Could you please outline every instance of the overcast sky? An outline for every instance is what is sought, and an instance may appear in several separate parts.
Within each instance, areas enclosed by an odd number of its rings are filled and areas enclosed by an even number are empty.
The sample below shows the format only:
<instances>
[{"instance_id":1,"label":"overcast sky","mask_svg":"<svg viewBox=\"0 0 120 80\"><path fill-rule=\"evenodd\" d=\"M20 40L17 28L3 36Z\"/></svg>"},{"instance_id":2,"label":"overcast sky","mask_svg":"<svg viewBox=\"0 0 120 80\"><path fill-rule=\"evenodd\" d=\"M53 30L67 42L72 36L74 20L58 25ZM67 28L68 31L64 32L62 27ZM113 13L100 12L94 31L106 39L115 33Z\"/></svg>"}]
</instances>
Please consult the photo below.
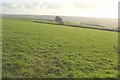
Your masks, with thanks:
<instances>
[{"instance_id":1,"label":"overcast sky","mask_svg":"<svg viewBox=\"0 0 120 80\"><path fill-rule=\"evenodd\" d=\"M89 17L100 17L113 18L117 18L118 14L118 1L120 0L0 0L1 4L0 2L0 8L2 5L2 13L9 14L26 14L43 15L51 15L68 16L72 16Z\"/></svg>"}]
</instances>

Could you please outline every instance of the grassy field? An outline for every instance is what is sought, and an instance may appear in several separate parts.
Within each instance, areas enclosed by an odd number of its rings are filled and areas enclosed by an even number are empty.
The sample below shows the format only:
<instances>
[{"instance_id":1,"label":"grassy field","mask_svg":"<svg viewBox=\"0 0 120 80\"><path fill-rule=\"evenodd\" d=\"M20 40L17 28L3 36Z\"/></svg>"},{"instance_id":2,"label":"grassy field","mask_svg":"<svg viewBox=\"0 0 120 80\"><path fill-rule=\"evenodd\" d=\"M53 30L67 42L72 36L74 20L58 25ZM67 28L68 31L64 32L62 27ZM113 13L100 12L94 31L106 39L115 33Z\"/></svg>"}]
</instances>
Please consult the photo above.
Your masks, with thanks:
<instances>
[{"instance_id":1,"label":"grassy field","mask_svg":"<svg viewBox=\"0 0 120 80\"><path fill-rule=\"evenodd\" d=\"M3 19L3 69L3 78L72 78L100 78L117 77L118 75L117 66L118 68L118 52L117 54L118 48L118 42L117 38L118 38L117 32L104 31L100 30L94 30L90 29L78 28L66 26L55 25L49 24L35 23L31 20L5 19Z\"/></svg>"}]
</instances>

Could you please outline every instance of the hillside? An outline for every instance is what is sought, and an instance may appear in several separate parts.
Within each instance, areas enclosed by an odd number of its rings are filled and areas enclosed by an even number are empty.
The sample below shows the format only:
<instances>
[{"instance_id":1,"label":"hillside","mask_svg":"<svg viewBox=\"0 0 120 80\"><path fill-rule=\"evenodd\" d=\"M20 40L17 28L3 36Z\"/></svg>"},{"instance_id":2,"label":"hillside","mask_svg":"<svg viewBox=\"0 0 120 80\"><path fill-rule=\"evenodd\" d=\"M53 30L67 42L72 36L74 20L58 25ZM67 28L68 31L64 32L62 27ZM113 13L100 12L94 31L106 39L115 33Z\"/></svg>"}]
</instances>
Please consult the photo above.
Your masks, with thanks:
<instances>
[{"instance_id":1,"label":"hillside","mask_svg":"<svg viewBox=\"0 0 120 80\"><path fill-rule=\"evenodd\" d=\"M99 30L86 29L73 27L57 25L38 23L34 23L33 20L17 19L3 18L3 30L2 28L3 34L3 78L72 78L109 78L107 77L115 78L119 75L117 70L118 64L118 52L117 54L118 48L118 33L116 32L105 31Z\"/></svg>"}]
</instances>

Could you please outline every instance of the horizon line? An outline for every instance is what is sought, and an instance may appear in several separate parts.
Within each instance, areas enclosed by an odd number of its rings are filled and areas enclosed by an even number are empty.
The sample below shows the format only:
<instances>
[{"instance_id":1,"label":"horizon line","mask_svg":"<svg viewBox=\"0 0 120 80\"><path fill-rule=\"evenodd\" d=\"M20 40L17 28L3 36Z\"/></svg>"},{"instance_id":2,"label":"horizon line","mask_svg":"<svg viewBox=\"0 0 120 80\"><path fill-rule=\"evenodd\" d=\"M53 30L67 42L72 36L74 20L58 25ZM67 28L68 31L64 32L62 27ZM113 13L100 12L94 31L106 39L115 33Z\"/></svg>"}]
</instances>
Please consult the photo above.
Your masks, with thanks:
<instances>
[{"instance_id":1,"label":"horizon line","mask_svg":"<svg viewBox=\"0 0 120 80\"><path fill-rule=\"evenodd\" d=\"M36 16L34 15L45 16L57 16L66 17L64 16L69 17L80 17L93 18L103 18L114 19L118 19L118 16L117 18L113 17L98 17L86 16L74 16L70 15L72 16L68 15L56 15L48 14L50 15L37 14L20 14L16 13L18 14L8 13L4 13L0 14L1 15L31 15Z\"/></svg>"}]
</instances>

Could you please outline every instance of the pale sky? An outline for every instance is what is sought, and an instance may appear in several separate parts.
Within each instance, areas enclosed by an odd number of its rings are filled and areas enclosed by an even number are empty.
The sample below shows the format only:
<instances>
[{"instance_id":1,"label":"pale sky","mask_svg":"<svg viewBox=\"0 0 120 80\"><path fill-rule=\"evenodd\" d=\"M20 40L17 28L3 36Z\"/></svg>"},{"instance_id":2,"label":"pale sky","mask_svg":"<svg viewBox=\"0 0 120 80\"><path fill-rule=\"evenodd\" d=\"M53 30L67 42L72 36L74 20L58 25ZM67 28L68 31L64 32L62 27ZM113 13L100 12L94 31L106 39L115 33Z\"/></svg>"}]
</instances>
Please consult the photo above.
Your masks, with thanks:
<instances>
[{"instance_id":1,"label":"pale sky","mask_svg":"<svg viewBox=\"0 0 120 80\"><path fill-rule=\"evenodd\" d=\"M1 4L0 2L0 8L2 5L2 13L5 14L22 14L39 15L51 15L68 16L73 16L88 17L92 17L109 18L117 18L118 16L118 1L120 1L120 0L0 0Z\"/></svg>"}]
</instances>

